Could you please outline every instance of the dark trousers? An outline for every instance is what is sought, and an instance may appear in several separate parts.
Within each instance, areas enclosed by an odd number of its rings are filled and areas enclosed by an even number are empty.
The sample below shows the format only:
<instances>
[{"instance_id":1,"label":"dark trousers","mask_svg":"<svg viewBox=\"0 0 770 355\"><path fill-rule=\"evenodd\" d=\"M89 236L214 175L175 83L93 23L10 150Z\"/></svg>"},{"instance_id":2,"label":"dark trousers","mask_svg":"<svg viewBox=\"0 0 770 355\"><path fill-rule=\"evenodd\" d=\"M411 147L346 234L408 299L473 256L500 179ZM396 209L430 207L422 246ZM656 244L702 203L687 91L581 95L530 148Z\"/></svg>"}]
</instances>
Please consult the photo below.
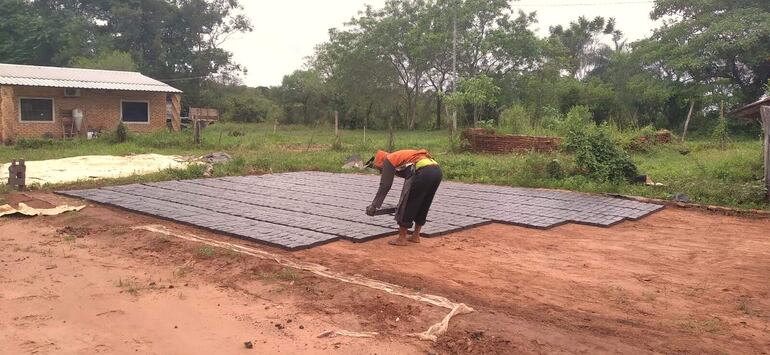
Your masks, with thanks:
<instances>
[{"instance_id":1,"label":"dark trousers","mask_svg":"<svg viewBox=\"0 0 770 355\"><path fill-rule=\"evenodd\" d=\"M441 168L437 165L429 165L418 170L405 182L401 197L396 214L396 220L401 227L410 228L415 224L420 226L424 225L435 194L441 182L443 174Z\"/></svg>"}]
</instances>

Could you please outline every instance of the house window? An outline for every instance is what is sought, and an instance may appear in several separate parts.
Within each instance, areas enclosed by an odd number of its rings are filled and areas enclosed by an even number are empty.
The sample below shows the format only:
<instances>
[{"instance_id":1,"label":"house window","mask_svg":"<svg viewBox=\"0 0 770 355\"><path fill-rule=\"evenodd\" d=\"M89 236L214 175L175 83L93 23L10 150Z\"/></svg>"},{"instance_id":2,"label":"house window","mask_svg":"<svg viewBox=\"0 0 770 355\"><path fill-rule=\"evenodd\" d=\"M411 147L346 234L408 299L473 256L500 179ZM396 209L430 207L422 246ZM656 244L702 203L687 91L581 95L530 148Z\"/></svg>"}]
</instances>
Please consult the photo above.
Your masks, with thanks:
<instances>
[{"instance_id":1,"label":"house window","mask_svg":"<svg viewBox=\"0 0 770 355\"><path fill-rule=\"evenodd\" d=\"M145 101L121 101L121 121L128 123L149 123L149 103Z\"/></svg>"},{"instance_id":2,"label":"house window","mask_svg":"<svg viewBox=\"0 0 770 355\"><path fill-rule=\"evenodd\" d=\"M25 122L54 122L54 117L53 110L54 104L54 100L50 98L20 98L20 121Z\"/></svg>"}]
</instances>

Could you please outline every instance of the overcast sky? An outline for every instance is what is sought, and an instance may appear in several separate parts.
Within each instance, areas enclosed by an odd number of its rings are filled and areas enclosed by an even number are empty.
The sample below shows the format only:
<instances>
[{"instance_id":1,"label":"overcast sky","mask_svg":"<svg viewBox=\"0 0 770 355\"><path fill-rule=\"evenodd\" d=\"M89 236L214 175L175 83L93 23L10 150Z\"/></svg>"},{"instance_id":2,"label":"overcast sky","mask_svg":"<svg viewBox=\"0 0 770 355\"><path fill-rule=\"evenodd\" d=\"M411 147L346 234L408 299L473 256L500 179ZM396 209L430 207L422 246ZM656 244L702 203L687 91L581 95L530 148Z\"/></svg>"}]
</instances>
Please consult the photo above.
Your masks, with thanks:
<instances>
[{"instance_id":1,"label":"overcast sky","mask_svg":"<svg viewBox=\"0 0 770 355\"><path fill-rule=\"evenodd\" d=\"M253 32L236 35L227 41L224 47L233 52L235 61L249 69L243 81L250 86L263 86L280 85L283 76L303 66L306 57L312 54L314 46L326 40L329 28L340 27L354 16L367 4L380 8L386 0L242 0L246 14L251 20L254 28ZM657 25L648 17L654 2L641 0L524 0L512 3L513 7L529 12L537 11L539 22L534 29L541 36L547 35L549 26L561 24L565 25L582 15L590 17L598 16L616 17L619 29L631 40L647 37Z\"/></svg>"}]
</instances>

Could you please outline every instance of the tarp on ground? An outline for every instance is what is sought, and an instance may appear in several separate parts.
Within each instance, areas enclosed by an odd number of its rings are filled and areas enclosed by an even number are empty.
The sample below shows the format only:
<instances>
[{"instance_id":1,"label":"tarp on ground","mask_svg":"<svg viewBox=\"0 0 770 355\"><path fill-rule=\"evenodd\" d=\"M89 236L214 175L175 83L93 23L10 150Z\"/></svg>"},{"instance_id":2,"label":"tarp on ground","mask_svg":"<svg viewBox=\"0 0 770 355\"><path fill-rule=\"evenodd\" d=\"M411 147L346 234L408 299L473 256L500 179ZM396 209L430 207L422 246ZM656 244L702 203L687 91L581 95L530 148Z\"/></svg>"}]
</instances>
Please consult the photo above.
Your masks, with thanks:
<instances>
[{"instance_id":1,"label":"tarp on ground","mask_svg":"<svg viewBox=\"0 0 770 355\"><path fill-rule=\"evenodd\" d=\"M0 217L15 214L21 214L27 216L52 216L61 214L67 212L79 211L85 207L84 205L80 206L73 206L63 205L52 208L34 208L20 202L17 209L9 205L0 205Z\"/></svg>"},{"instance_id":2,"label":"tarp on ground","mask_svg":"<svg viewBox=\"0 0 770 355\"><path fill-rule=\"evenodd\" d=\"M59 159L36 161L26 161L26 185L38 185L74 182L88 180L125 177L135 175L144 175L168 169L182 169L194 163L183 157L154 154L141 154L139 155L120 156L100 155L82 156ZM7 183L9 163L0 166L0 183Z\"/></svg>"}]
</instances>

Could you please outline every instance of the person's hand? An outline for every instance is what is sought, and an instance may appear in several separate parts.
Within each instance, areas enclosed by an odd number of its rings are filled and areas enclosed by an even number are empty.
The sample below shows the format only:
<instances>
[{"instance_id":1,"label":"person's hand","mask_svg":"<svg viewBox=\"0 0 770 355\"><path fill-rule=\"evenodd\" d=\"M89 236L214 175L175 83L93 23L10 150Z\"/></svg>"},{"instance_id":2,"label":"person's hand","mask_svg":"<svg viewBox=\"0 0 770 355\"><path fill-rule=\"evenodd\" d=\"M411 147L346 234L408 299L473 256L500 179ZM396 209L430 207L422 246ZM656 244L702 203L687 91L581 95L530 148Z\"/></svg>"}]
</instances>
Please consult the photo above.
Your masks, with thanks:
<instances>
[{"instance_id":1,"label":"person's hand","mask_svg":"<svg viewBox=\"0 0 770 355\"><path fill-rule=\"evenodd\" d=\"M376 208L372 205L371 205L366 208L366 214L370 216L375 216Z\"/></svg>"}]
</instances>

